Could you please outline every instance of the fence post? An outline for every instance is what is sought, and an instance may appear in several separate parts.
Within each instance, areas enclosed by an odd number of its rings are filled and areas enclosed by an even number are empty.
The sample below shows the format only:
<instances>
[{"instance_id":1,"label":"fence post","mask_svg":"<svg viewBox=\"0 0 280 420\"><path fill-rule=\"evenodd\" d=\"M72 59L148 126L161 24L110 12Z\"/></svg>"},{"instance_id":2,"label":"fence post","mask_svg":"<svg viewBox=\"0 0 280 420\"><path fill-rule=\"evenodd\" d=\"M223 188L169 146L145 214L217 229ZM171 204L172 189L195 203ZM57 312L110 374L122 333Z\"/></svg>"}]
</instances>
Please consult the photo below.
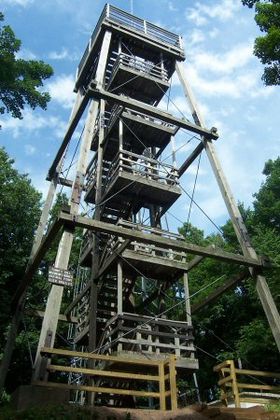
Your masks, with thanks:
<instances>
[{"instance_id":1,"label":"fence post","mask_svg":"<svg viewBox=\"0 0 280 420\"><path fill-rule=\"evenodd\" d=\"M171 408L172 410L176 410L177 408L177 394L176 375L176 356L174 355L170 355L169 362L169 376L170 384L171 404Z\"/></svg>"},{"instance_id":2,"label":"fence post","mask_svg":"<svg viewBox=\"0 0 280 420\"><path fill-rule=\"evenodd\" d=\"M166 410L166 404L165 385L165 374L164 361L160 361L158 365L159 384L160 402L160 410Z\"/></svg>"},{"instance_id":3,"label":"fence post","mask_svg":"<svg viewBox=\"0 0 280 420\"><path fill-rule=\"evenodd\" d=\"M240 408L240 401L239 392L236 375L235 366L234 362L232 359L230 362L230 368L232 379L232 389L234 397L235 405L235 407Z\"/></svg>"}]
</instances>

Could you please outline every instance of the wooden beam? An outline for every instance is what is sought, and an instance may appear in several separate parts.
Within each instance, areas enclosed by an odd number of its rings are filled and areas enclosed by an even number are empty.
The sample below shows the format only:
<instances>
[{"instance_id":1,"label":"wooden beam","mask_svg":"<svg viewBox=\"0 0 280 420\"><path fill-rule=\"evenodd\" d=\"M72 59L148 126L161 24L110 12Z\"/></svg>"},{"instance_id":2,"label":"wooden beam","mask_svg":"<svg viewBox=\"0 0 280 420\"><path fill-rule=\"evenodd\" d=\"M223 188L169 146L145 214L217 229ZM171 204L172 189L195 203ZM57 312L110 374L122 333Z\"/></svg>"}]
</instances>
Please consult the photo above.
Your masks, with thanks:
<instances>
[{"instance_id":1,"label":"wooden beam","mask_svg":"<svg viewBox=\"0 0 280 420\"><path fill-rule=\"evenodd\" d=\"M42 318L44 317L45 312L40 310L34 309L26 309L23 313L29 316L34 316ZM59 321L68 322L75 324L79 323L78 322L78 318L76 317L71 316L67 317L65 315L61 314L60 314L58 319Z\"/></svg>"},{"instance_id":2,"label":"wooden beam","mask_svg":"<svg viewBox=\"0 0 280 420\"><path fill-rule=\"evenodd\" d=\"M131 240L126 240L115 250L113 252L106 260L101 267L98 272L97 278L101 277L106 271L109 267L114 261L127 247L130 244Z\"/></svg>"},{"instance_id":3,"label":"wooden beam","mask_svg":"<svg viewBox=\"0 0 280 420\"><path fill-rule=\"evenodd\" d=\"M58 220L51 225L48 231L45 236L42 240L40 245L34 255L30 260L28 264L24 275L16 291L11 303L12 307L16 305L19 300L24 292L25 292L31 281L33 276L36 272L44 256L63 224L63 220Z\"/></svg>"},{"instance_id":4,"label":"wooden beam","mask_svg":"<svg viewBox=\"0 0 280 420\"><path fill-rule=\"evenodd\" d=\"M70 141L79 121L88 103L90 98L89 95L85 94L82 98L69 123L66 133L57 153L50 168L48 173L47 180L51 180L54 176L56 173L57 166L59 162L62 157L65 150L69 142Z\"/></svg>"},{"instance_id":5,"label":"wooden beam","mask_svg":"<svg viewBox=\"0 0 280 420\"><path fill-rule=\"evenodd\" d=\"M86 360L88 359L105 361L110 362L114 362L134 365L135 364L149 366L158 366L160 362L159 360L138 359L134 357L122 357L106 355L84 352L75 351L53 348L42 347L40 351L42 355L46 355L48 356L55 355L69 357L77 357L82 358Z\"/></svg>"},{"instance_id":6,"label":"wooden beam","mask_svg":"<svg viewBox=\"0 0 280 420\"><path fill-rule=\"evenodd\" d=\"M69 214L61 212L58 219L59 220L67 225L85 228L92 231L107 233L113 235L120 236L126 239L135 240L139 240L140 242L152 244L180 251L185 251L186 253L215 258L219 260L241 264L246 266L261 267L265 264L258 258L243 257L242 255L230 253L219 249L212 249L200 246L183 241L179 241L172 239L165 238L155 234L147 234L135 229L130 229L80 216L73 216ZM187 268L187 262L186 264L186 270Z\"/></svg>"},{"instance_id":7,"label":"wooden beam","mask_svg":"<svg viewBox=\"0 0 280 420\"><path fill-rule=\"evenodd\" d=\"M34 385L47 387L51 388L64 389L85 391L99 393L104 393L120 395L125 395L143 397L150 397L159 398L159 393L157 392L138 391L129 389L125 389L107 388L97 386L75 385L71 385L63 383L33 381L32 384Z\"/></svg>"},{"instance_id":8,"label":"wooden beam","mask_svg":"<svg viewBox=\"0 0 280 420\"><path fill-rule=\"evenodd\" d=\"M85 375L94 376L120 378L124 378L131 379L132 377L131 372L115 371L109 371L98 369L92 369L80 367L66 366L57 365L50 364L47 369L51 372L53 371L64 372L81 373ZM155 375L139 374L133 373L133 379L140 380L155 381L159 382L159 377Z\"/></svg>"},{"instance_id":9,"label":"wooden beam","mask_svg":"<svg viewBox=\"0 0 280 420\"><path fill-rule=\"evenodd\" d=\"M193 313L197 312L205 306L206 306L218 299L223 293L232 288L236 286L236 285L247 277L249 273L244 272L238 276L232 278L225 282L215 290L212 293L208 294L206 298L201 302L195 303L197 304L192 305L191 310L192 315Z\"/></svg>"},{"instance_id":10,"label":"wooden beam","mask_svg":"<svg viewBox=\"0 0 280 420\"><path fill-rule=\"evenodd\" d=\"M203 136L207 139L212 139L216 140L218 136L216 132L201 127L184 119L178 118L168 113L150 105L141 102L130 98L125 96L114 94L103 89L98 90L93 87L90 87L86 94L95 99L101 99L118 104L136 111L141 112L153 117L158 118L163 121L168 123L173 124L185 129Z\"/></svg>"},{"instance_id":11,"label":"wooden beam","mask_svg":"<svg viewBox=\"0 0 280 420\"><path fill-rule=\"evenodd\" d=\"M241 214L227 181L216 152L214 145L211 140L206 142L203 135L201 141L204 143L205 150L210 163L222 196L229 213L236 235L245 256L252 258L258 258L256 252L251 243L249 235ZM258 294L268 321L273 335L279 351L280 351L280 315L268 285L264 276L257 272L251 266L250 272L256 283L256 289ZM195 123L202 127L206 126L205 125L204 119L196 103L194 96L187 79L184 68L183 63L176 61L176 70L180 81L184 90L185 96L189 104L192 114Z\"/></svg>"},{"instance_id":12,"label":"wooden beam","mask_svg":"<svg viewBox=\"0 0 280 420\"><path fill-rule=\"evenodd\" d=\"M178 176L181 177L184 173L195 160L197 158L204 148L204 144L201 142L200 142L193 151L188 157L178 170Z\"/></svg>"}]
</instances>

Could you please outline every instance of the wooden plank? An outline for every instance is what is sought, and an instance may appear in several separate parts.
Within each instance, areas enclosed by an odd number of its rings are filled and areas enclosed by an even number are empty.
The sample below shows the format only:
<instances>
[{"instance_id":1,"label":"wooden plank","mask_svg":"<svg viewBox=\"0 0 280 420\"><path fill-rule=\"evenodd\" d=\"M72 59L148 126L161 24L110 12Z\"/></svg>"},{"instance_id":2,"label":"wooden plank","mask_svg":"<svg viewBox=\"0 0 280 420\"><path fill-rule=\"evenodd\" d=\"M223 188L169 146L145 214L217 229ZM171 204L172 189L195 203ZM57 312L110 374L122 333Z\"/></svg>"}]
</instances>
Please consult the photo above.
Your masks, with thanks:
<instances>
[{"instance_id":1,"label":"wooden plank","mask_svg":"<svg viewBox=\"0 0 280 420\"><path fill-rule=\"evenodd\" d=\"M218 383L219 386L226 384L228 382L232 381L233 379L232 375L230 375L224 378L219 380ZM233 385L227 385L231 387Z\"/></svg>"},{"instance_id":2,"label":"wooden plank","mask_svg":"<svg viewBox=\"0 0 280 420\"><path fill-rule=\"evenodd\" d=\"M232 360L230 361L230 365L232 380L232 385L231 383L233 394L234 394L235 406L238 408L240 408L240 404L239 389L237 384L237 380L236 375L234 361ZM228 386L227 382L224 386Z\"/></svg>"},{"instance_id":3,"label":"wooden plank","mask_svg":"<svg viewBox=\"0 0 280 420\"><path fill-rule=\"evenodd\" d=\"M112 255L108 257L101 267L98 272L98 278L104 274L105 272L114 261L127 247L130 244L131 240L126 240L115 250L114 250Z\"/></svg>"},{"instance_id":4,"label":"wooden plank","mask_svg":"<svg viewBox=\"0 0 280 420\"><path fill-rule=\"evenodd\" d=\"M170 383L171 401L171 409L173 410L177 410L177 393L176 374L176 356L172 355L169 358L169 379Z\"/></svg>"},{"instance_id":5,"label":"wooden plank","mask_svg":"<svg viewBox=\"0 0 280 420\"><path fill-rule=\"evenodd\" d=\"M42 318L44 317L45 312L40 310L32 309L27 309L23 312L27 315L32 316L36 316ZM71 316L67 317L65 315L61 314L60 314L58 319L59 321L68 322L75 324L79 323L78 322L78 318L76 317Z\"/></svg>"},{"instance_id":6,"label":"wooden plank","mask_svg":"<svg viewBox=\"0 0 280 420\"><path fill-rule=\"evenodd\" d=\"M91 376L111 377L116 378L126 378L131 379L132 375L131 373L122 372L114 371L107 371L103 370L74 367L70 366L65 366L49 364L48 369L50 371L67 372L80 373ZM137 374L133 372L133 379L140 380L155 381L159 382L159 377L155 375Z\"/></svg>"},{"instance_id":7,"label":"wooden plank","mask_svg":"<svg viewBox=\"0 0 280 420\"><path fill-rule=\"evenodd\" d=\"M251 384L239 383L238 381L237 385L239 389L250 389L263 390L267 390L271 391L280 392L280 386L275 386L260 384Z\"/></svg>"},{"instance_id":8,"label":"wooden plank","mask_svg":"<svg viewBox=\"0 0 280 420\"><path fill-rule=\"evenodd\" d=\"M241 369L235 368L236 374L247 375L258 376L265 377L276 378L280 379L280 373L278 372L261 371L244 369ZM226 372L230 372L230 369L226 368L223 370Z\"/></svg>"},{"instance_id":9,"label":"wooden plank","mask_svg":"<svg viewBox=\"0 0 280 420\"><path fill-rule=\"evenodd\" d=\"M231 360L225 360L225 361L213 367L213 371L215 372L219 372L220 370L229 366L230 366L230 364ZM230 369L227 370L230 372Z\"/></svg>"},{"instance_id":10,"label":"wooden plank","mask_svg":"<svg viewBox=\"0 0 280 420\"><path fill-rule=\"evenodd\" d=\"M64 313L64 315L68 316L68 315L77 304L85 295L89 290L90 288L90 280L81 292L80 292L66 309Z\"/></svg>"},{"instance_id":11,"label":"wooden plank","mask_svg":"<svg viewBox=\"0 0 280 420\"><path fill-rule=\"evenodd\" d=\"M257 395L254 399L254 397L242 397L240 398L240 402L249 403L262 404L266 404L274 402L274 401L277 402L280 400L276 398L258 398Z\"/></svg>"},{"instance_id":12,"label":"wooden plank","mask_svg":"<svg viewBox=\"0 0 280 420\"><path fill-rule=\"evenodd\" d=\"M13 298L12 299L11 306L14 308L21 297L25 292L38 268L45 254L50 247L53 241L60 229L63 225L63 220L58 220L51 225L48 231L42 240L39 246L34 255L29 261L24 275L17 289Z\"/></svg>"},{"instance_id":13,"label":"wooden plank","mask_svg":"<svg viewBox=\"0 0 280 420\"><path fill-rule=\"evenodd\" d=\"M77 385L73 385L51 382L47 382L33 381L32 384L37 386L41 386L49 388L64 389L84 391L109 394L124 395L143 397L150 397L159 398L159 392L136 391L136 390L125 389L107 388L95 386Z\"/></svg>"},{"instance_id":14,"label":"wooden plank","mask_svg":"<svg viewBox=\"0 0 280 420\"><path fill-rule=\"evenodd\" d=\"M173 349L177 346L174 344L169 344L157 342L150 341L142 339L128 339L120 337L119 339L118 337L118 342L127 343L132 343L138 345L143 345L147 346L163 348ZM179 348L183 351L195 351L195 347L191 346L186 346L180 345L181 346ZM147 334L150 332L148 331L144 332Z\"/></svg>"},{"instance_id":15,"label":"wooden plank","mask_svg":"<svg viewBox=\"0 0 280 420\"><path fill-rule=\"evenodd\" d=\"M245 272L241 274L232 278L225 282L215 290L209 294L202 301L195 304L191 306L191 312L193 313L197 312L204 307L215 301L225 292L230 289L234 287L245 278L249 275Z\"/></svg>"},{"instance_id":16,"label":"wooden plank","mask_svg":"<svg viewBox=\"0 0 280 420\"><path fill-rule=\"evenodd\" d=\"M201 127L188 121L187 120L175 117L169 113L152 106L133 99L128 97L114 94L103 89L96 90L93 84L88 90L87 93L90 97L97 99L103 99L132 109L133 110L141 112L153 117L158 118L165 122L176 125L180 127L190 131L196 133L209 139L216 139L219 137L216 133Z\"/></svg>"},{"instance_id":17,"label":"wooden plank","mask_svg":"<svg viewBox=\"0 0 280 420\"><path fill-rule=\"evenodd\" d=\"M141 360L131 357L126 358L122 358L117 356L111 356L103 355L92 353L72 351L68 350L52 348L43 347L41 350L41 354L65 356L75 357L79 357L84 359L88 359L99 360L110 362L115 362L131 364L135 364L151 366L157 366L161 361L153 360Z\"/></svg>"},{"instance_id":18,"label":"wooden plank","mask_svg":"<svg viewBox=\"0 0 280 420\"><path fill-rule=\"evenodd\" d=\"M86 229L120 236L126 239L139 240L140 242L158 245L163 247L186 252L192 254L215 258L221 260L245 265L247 266L262 267L264 263L258 258L245 257L239 254L234 254L218 249L212 249L185 242L184 240L180 241L158 236L154 234L147 234L135 229L130 229L118 226L108 223L95 220L81 216L73 216L63 212L62 211L57 219L68 224Z\"/></svg>"},{"instance_id":19,"label":"wooden plank","mask_svg":"<svg viewBox=\"0 0 280 420\"><path fill-rule=\"evenodd\" d=\"M178 174L179 178L180 178L195 160L197 158L204 148L204 146L203 142L200 142L188 157L178 170Z\"/></svg>"},{"instance_id":20,"label":"wooden plank","mask_svg":"<svg viewBox=\"0 0 280 420\"><path fill-rule=\"evenodd\" d=\"M164 364L162 363L160 363L158 367L159 385L160 403L160 410L166 410L166 402L165 383L165 379Z\"/></svg>"},{"instance_id":21,"label":"wooden plank","mask_svg":"<svg viewBox=\"0 0 280 420\"><path fill-rule=\"evenodd\" d=\"M57 166L64 153L67 146L70 141L79 121L89 101L90 97L89 95L85 94L82 98L79 104L79 105L75 111L74 114L70 120L66 133L57 153L50 168L48 173L47 180L52 180L56 173Z\"/></svg>"}]
</instances>

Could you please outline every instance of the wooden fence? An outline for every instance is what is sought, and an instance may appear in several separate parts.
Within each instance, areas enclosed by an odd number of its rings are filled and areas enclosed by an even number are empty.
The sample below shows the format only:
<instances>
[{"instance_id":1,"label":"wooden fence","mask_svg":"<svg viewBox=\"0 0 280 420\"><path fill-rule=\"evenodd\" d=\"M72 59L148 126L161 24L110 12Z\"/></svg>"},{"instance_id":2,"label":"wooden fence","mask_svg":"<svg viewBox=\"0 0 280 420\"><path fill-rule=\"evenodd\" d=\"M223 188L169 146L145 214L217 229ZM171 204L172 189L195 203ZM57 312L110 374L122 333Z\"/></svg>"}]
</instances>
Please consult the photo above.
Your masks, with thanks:
<instances>
[{"instance_id":1,"label":"wooden fence","mask_svg":"<svg viewBox=\"0 0 280 420\"><path fill-rule=\"evenodd\" d=\"M236 368L233 360L227 360L222 363L214 367L214 371L219 374L219 379L218 384L221 389L221 401L227 406L233 398L236 407L241 407L241 403L247 403L266 404L271 401L280 400L280 373L261 371ZM269 384L265 382L270 382Z\"/></svg>"},{"instance_id":2,"label":"wooden fence","mask_svg":"<svg viewBox=\"0 0 280 420\"><path fill-rule=\"evenodd\" d=\"M40 352L44 359L42 364L45 368L45 372L40 376L46 380L34 381L34 385L44 386L53 388L70 390L83 391L100 394L123 395L128 395L138 397L151 397L159 399L159 406L161 410L166 410L167 406L173 410L177 409L176 363L176 355L171 355L163 360L140 359L127 355L127 357L110 356L90 353L43 347ZM76 385L67 383L55 382L48 382L46 373L51 373L49 372L72 373L82 374L87 380L87 384ZM96 381L97 378L106 378L130 380L128 389L99 386L99 381ZM71 361L75 358L80 358L88 362L89 365L98 361L103 362L103 365L92 368L79 367L71 366ZM143 383L147 383L154 382L158 384L156 392L135 389L135 382L141 381L141 387L144 387ZM60 359L70 359L69 365L61 365L53 364L50 359L55 356ZM111 370L116 363L119 370ZM149 373L136 373L132 371L134 370ZM151 375L149 369L153 371ZM107 367L108 370L103 369Z\"/></svg>"}]
</instances>

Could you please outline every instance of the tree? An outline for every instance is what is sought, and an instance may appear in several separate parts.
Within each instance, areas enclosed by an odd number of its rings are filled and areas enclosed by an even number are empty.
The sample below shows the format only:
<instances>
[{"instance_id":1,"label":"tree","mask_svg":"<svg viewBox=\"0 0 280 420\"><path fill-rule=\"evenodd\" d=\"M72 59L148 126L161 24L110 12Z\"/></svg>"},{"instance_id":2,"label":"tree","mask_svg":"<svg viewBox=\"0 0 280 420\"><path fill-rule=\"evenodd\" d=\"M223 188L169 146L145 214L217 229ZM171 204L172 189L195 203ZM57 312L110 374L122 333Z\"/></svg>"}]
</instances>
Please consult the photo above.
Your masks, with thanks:
<instances>
[{"instance_id":1,"label":"tree","mask_svg":"<svg viewBox=\"0 0 280 420\"><path fill-rule=\"evenodd\" d=\"M46 92L42 92L40 88L43 86L43 80L48 79L53 73L52 67L42 61L32 60L27 60L16 58L21 46L21 41L15 37L14 33L10 26L0 26L0 110L0 114L9 113L16 118L22 119L22 111L27 104L34 110L38 106L45 110L50 99L50 95ZM0 12L0 25L4 19L4 15Z\"/></svg>"},{"instance_id":2,"label":"tree","mask_svg":"<svg viewBox=\"0 0 280 420\"><path fill-rule=\"evenodd\" d=\"M32 245L34 233L40 216L40 207L41 195L31 184L31 182L27 175L19 173L13 166L13 161L2 147L0 150L0 183L1 187L0 192L0 285L1 289L0 300L0 353L5 342L5 337L11 317L10 308L11 300L20 282L27 263ZM21 372L25 373L27 371L22 367L27 362L23 358L19 360L19 354L24 354L28 359L28 349L26 343L26 335L23 333L22 337L17 339L18 343L25 337L25 344L22 342L17 349L17 359L12 368L13 374L10 381L13 382L15 377L19 378ZM36 288L33 291L33 299L38 301L38 297L35 296ZM29 370L31 362L27 359Z\"/></svg>"},{"instance_id":3,"label":"tree","mask_svg":"<svg viewBox=\"0 0 280 420\"><path fill-rule=\"evenodd\" d=\"M270 160L266 162L263 172L264 175L266 175L266 179L260 188L259 192L253 195L256 199L254 202L254 210L255 208L254 217L254 222L260 224L266 225L277 230L280 234L280 156L274 161Z\"/></svg>"},{"instance_id":4,"label":"tree","mask_svg":"<svg viewBox=\"0 0 280 420\"><path fill-rule=\"evenodd\" d=\"M266 33L266 35L256 38L254 48L254 53L261 61L266 66L262 78L266 86L267 85L280 85L280 7L279 0L267 0L263 1L251 0L242 0L243 5L246 5L251 8L255 5L255 12L256 10L255 20L262 32Z\"/></svg>"},{"instance_id":5,"label":"tree","mask_svg":"<svg viewBox=\"0 0 280 420\"><path fill-rule=\"evenodd\" d=\"M1 187L0 192L0 264L1 308L6 308L6 310L1 310L0 321L0 335L3 340L3 333L6 327L9 316L9 307L11 299L18 285L24 271L28 259L32 244L34 232L40 215L40 206L41 194L35 190L27 176L20 174L13 166L13 162L3 148L0 151L0 183Z\"/></svg>"}]
</instances>

